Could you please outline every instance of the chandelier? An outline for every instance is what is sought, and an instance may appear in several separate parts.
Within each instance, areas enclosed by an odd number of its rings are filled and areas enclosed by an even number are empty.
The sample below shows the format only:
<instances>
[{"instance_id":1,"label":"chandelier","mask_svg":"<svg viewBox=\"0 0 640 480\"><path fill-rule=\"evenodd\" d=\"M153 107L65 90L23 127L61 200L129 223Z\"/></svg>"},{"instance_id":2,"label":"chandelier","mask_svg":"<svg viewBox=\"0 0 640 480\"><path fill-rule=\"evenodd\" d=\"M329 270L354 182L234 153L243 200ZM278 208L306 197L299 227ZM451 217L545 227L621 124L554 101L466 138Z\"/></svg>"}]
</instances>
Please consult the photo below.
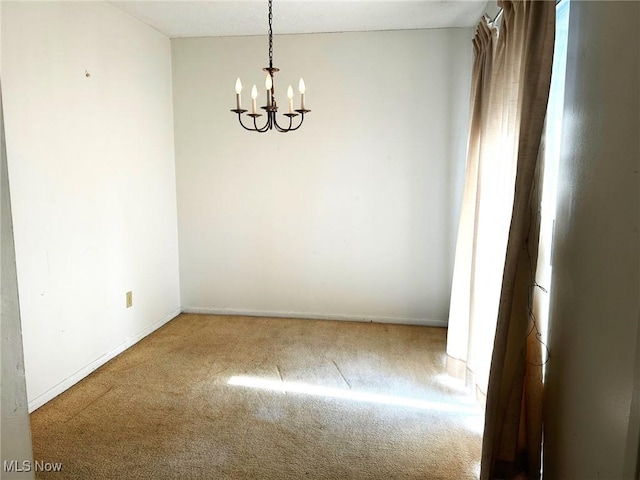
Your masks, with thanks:
<instances>
[{"instance_id":1,"label":"chandelier","mask_svg":"<svg viewBox=\"0 0 640 480\"><path fill-rule=\"evenodd\" d=\"M240 78L237 79L235 87L236 93L236 109L230 110L237 114L240 125L246 130L263 133L275 128L279 132L285 133L291 131L297 130L303 123L305 113L309 113L304 104L305 85L304 81L301 77L299 82L300 104L300 109L293 110L293 89L290 84L287 90L288 104L288 112L283 115L288 118L288 126L286 120L281 120L285 123L282 127L278 122L276 114L279 110L275 96L275 89L273 79L273 75L280 70L273 66L272 0L268 0L268 19L269 29L268 33L269 41L269 66L262 69L266 72L265 86L267 93L266 105L260 107L266 112L266 121L263 126L258 126L258 118L263 115L257 112L256 103L258 93L255 83L251 90L252 106L251 113L245 114L253 119L251 127L251 120L248 121L249 127L243 123L242 116L247 110L241 108L241 98L242 84ZM300 116L299 121L294 127L294 118Z\"/></svg>"}]
</instances>

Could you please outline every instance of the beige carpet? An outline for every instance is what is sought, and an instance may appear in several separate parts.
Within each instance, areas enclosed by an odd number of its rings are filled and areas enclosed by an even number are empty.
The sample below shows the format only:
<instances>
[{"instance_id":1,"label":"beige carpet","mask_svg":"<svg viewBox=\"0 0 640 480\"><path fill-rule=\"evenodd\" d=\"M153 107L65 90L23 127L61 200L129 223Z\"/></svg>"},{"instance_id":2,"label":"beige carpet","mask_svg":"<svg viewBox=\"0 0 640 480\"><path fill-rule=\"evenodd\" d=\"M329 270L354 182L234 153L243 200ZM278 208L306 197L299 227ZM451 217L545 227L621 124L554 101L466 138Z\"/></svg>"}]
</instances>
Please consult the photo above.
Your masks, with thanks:
<instances>
[{"instance_id":1,"label":"beige carpet","mask_svg":"<svg viewBox=\"0 0 640 480\"><path fill-rule=\"evenodd\" d=\"M213 316L182 314L31 415L35 460L64 463L62 473L39 473L39 478L72 479L441 479L469 480L477 478L481 442L482 410L443 372L446 329L380 324L287 319Z\"/></svg>"}]
</instances>

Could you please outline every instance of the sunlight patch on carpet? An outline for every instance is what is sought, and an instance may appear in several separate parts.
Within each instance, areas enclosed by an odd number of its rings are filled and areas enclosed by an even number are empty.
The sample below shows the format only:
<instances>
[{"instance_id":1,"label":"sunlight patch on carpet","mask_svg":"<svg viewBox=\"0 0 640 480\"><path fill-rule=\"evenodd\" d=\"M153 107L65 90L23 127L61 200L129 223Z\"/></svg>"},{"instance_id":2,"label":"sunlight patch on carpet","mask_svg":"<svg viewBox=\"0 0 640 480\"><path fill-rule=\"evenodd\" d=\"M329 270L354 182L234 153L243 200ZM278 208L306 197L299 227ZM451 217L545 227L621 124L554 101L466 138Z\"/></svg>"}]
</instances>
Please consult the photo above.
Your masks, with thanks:
<instances>
[{"instance_id":1,"label":"sunlight patch on carpet","mask_svg":"<svg viewBox=\"0 0 640 480\"><path fill-rule=\"evenodd\" d=\"M481 415L483 411L478 407L453 403L432 401L420 399L342 389L298 382L284 381L246 376L233 376L228 380L227 385L240 386L286 393L295 393L332 398L343 399L427 410L472 415Z\"/></svg>"},{"instance_id":2,"label":"sunlight patch on carpet","mask_svg":"<svg viewBox=\"0 0 640 480\"><path fill-rule=\"evenodd\" d=\"M468 390L465 384L464 380L451 376L445 372L434 377L437 382L442 385L462 393L466 392Z\"/></svg>"}]
</instances>

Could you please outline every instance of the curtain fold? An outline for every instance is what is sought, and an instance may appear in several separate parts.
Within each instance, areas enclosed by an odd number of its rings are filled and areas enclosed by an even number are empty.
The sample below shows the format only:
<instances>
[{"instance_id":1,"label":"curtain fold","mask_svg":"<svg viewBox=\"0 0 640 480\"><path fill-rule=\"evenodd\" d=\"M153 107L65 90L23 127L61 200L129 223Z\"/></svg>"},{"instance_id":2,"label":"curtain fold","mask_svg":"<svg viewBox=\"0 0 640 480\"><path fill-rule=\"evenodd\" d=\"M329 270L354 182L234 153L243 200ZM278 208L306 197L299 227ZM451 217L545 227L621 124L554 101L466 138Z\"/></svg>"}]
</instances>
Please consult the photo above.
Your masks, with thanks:
<instances>
[{"instance_id":1,"label":"curtain fold","mask_svg":"<svg viewBox=\"0 0 640 480\"><path fill-rule=\"evenodd\" d=\"M533 189L539 168L537 161L544 123L550 83L555 29L555 2L527 0L498 1L503 11L497 26L483 18L478 27L474 41L474 66L470 133L464 196L458 235L452 290L447 349L449 371L461 374L482 393L486 393L486 413L482 457L481 480L512 478L523 472L532 479L539 478L542 427L541 416L542 389L541 348L530 311L530 300L533 282L538 230L535 226L538 217L539 189Z\"/></svg>"},{"instance_id":2,"label":"curtain fold","mask_svg":"<svg viewBox=\"0 0 640 480\"><path fill-rule=\"evenodd\" d=\"M474 348L475 340L472 301L474 262L477 231L477 213L480 193L478 189L480 159L483 143L486 139L482 127L486 123L489 112L490 88L492 83L493 52L498 30L484 18L478 26L473 40L474 60L471 90L470 129L464 186L457 240L449 318L447 349L447 369L452 376L464 379L469 387L476 388L475 372L482 369L483 362L487 364L481 377L488 379L488 362L478 361ZM480 392L486 392L486 383L479 382Z\"/></svg>"}]
</instances>

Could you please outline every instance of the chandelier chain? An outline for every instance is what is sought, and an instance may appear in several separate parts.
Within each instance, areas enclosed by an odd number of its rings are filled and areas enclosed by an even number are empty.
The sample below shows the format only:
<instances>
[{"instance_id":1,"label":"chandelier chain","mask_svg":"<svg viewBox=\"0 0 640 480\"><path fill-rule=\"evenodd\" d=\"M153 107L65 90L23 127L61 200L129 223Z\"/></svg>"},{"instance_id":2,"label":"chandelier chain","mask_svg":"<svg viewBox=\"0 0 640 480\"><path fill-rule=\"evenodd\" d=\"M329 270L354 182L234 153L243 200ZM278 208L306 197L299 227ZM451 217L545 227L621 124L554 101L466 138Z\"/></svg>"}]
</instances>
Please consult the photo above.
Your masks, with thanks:
<instances>
[{"instance_id":1,"label":"chandelier chain","mask_svg":"<svg viewBox=\"0 0 640 480\"><path fill-rule=\"evenodd\" d=\"M272 35L273 37L272 28L272 22L273 18L272 9L272 0L268 0L268 8L269 12L268 16L269 30L268 34L269 36L269 67L273 69L273 42Z\"/></svg>"}]
</instances>

